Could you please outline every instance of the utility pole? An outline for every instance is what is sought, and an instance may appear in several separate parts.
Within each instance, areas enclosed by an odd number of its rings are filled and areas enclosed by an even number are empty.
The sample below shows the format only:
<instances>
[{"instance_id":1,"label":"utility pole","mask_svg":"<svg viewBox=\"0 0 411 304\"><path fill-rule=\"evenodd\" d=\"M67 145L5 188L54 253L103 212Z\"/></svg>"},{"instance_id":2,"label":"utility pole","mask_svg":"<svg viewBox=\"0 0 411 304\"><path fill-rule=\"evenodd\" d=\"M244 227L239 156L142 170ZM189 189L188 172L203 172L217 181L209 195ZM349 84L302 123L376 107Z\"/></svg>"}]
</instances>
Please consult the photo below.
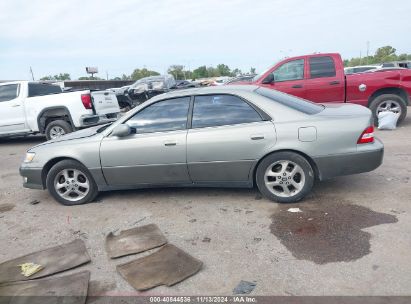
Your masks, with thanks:
<instances>
[{"instance_id":1,"label":"utility pole","mask_svg":"<svg viewBox=\"0 0 411 304\"><path fill-rule=\"evenodd\" d=\"M108 75L108 71L106 71L106 79L109 80Z\"/></svg>"},{"instance_id":2,"label":"utility pole","mask_svg":"<svg viewBox=\"0 0 411 304\"><path fill-rule=\"evenodd\" d=\"M367 51L366 55L367 53L367 58L366 63L368 64L369 51L370 43L369 41L366 42L367 47Z\"/></svg>"},{"instance_id":3,"label":"utility pole","mask_svg":"<svg viewBox=\"0 0 411 304\"><path fill-rule=\"evenodd\" d=\"M31 65L30 67L30 72L32 76L32 80L34 81L34 76L33 71Z\"/></svg>"}]
</instances>

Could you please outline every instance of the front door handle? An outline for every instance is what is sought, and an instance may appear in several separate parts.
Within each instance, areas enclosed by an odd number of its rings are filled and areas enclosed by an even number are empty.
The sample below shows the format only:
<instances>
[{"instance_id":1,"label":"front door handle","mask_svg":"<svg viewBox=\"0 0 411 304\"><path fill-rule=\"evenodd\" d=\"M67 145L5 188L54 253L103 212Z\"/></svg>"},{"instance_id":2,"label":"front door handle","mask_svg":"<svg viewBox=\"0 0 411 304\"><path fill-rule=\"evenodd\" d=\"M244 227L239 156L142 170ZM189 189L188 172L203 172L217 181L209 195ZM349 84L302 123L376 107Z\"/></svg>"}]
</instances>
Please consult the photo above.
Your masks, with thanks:
<instances>
[{"instance_id":1,"label":"front door handle","mask_svg":"<svg viewBox=\"0 0 411 304\"><path fill-rule=\"evenodd\" d=\"M340 83L339 81L332 81L328 84L332 85L336 85Z\"/></svg>"},{"instance_id":2,"label":"front door handle","mask_svg":"<svg viewBox=\"0 0 411 304\"><path fill-rule=\"evenodd\" d=\"M264 139L264 135L260 134L254 134L256 135L252 135L250 136L251 140L262 140Z\"/></svg>"},{"instance_id":3,"label":"front door handle","mask_svg":"<svg viewBox=\"0 0 411 304\"><path fill-rule=\"evenodd\" d=\"M22 105L18 104L15 104L10 107L20 107Z\"/></svg>"},{"instance_id":4,"label":"front door handle","mask_svg":"<svg viewBox=\"0 0 411 304\"><path fill-rule=\"evenodd\" d=\"M299 84L295 85L293 85L292 88L303 88L303 85Z\"/></svg>"},{"instance_id":5,"label":"front door handle","mask_svg":"<svg viewBox=\"0 0 411 304\"><path fill-rule=\"evenodd\" d=\"M165 141L164 144L166 146L175 146L178 144L174 141Z\"/></svg>"}]
</instances>

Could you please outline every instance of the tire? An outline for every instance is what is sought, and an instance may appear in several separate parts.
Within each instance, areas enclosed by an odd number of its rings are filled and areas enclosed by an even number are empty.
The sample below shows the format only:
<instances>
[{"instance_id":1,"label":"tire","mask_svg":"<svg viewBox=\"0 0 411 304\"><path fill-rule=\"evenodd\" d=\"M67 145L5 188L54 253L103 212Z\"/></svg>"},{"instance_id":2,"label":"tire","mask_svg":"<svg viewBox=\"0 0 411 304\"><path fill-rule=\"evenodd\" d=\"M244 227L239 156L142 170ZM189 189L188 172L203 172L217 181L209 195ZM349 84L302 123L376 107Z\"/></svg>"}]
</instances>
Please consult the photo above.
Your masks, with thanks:
<instances>
[{"instance_id":1,"label":"tire","mask_svg":"<svg viewBox=\"0 0 411 304\"><path fill-rule=\"evenodd\" d=\"M299 201L307 195L311 190L314 184L314 172L309 162L302 156L293 152L278 152L266 156L259 164L256 171L256 180L257 186L262 195L271 200L281 203L291 203ZM287 193L286 188L288 189L289 193ZM297 171L292 171L294 169Z\"/></svg>"},{"instance_id":2,"label":"tire","mask_svg":"<svg viewBox=\"0 0 411 304\"><path fill-rule=\"evenodd\" d=\"M46 126L45 133L47 140L55 139L65 134L71 133L73 130L70 124L67 122L63 120L56 120L52 121Z\"/></svg>"},{"instance_id":3,"label":"tire","mask_svg":"<svg viewBox=\"0 0 411 304\"><path fill-rule=\"evenodd\" d=\"M62 160L53 166L48 173L46 179L46 185L49 192L53 197L56 200L62 204L67 206L78 205L88 203L94 200L98 193L98 188L93 178L86 167L74 160ZM65 197L62 195L66 193L69 194ZM57 185L64 186L59 188ZM81 192L81 195L77 194Z\"/></svg>"},{"instance_id":4,"label":"tire","mask_svg":"<svg viewBox=\"0 0 411 304\"><path fill-rule=\"evenodd\" d=\"M379 96L378 96L372 100L369 107L372 112L374 123L377 127L378 123L378 113L382 111L380 110L385 107L387 103L392 104L390 105L388 110L392 109L392 105L397 105L398 111L391 111L398 113L399 110L400 114L400 115L397 123L401 123L403 121L407 114L407 109L406 102L399 95L393 94L384 94Z\"/></svg>"}]
</instances>

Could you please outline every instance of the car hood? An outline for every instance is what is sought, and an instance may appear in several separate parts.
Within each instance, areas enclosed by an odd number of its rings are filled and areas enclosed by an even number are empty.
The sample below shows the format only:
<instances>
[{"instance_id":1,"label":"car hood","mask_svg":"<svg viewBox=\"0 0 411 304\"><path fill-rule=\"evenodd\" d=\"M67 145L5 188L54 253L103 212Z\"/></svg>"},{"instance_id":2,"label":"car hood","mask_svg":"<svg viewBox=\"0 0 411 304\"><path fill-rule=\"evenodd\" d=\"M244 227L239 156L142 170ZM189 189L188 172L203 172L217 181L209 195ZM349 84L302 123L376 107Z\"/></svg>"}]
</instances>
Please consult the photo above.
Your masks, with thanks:
<instances>
[{"instance_id":1,"label":"car hood","mask_svg":"<svg viewBox=\"0 0 411 304\"><path fill-rule=\"evenodd\" d=\"M99 126L96 126L70 133L62 136L56 139L50 140L46 142L42 143L31 148L31 149L42 146L50 144L52 144L67 141L83 138L91 137L102 133L97 133L97 130L103 126L101 125L97 125Z\"/></svg>"}]
</instances>

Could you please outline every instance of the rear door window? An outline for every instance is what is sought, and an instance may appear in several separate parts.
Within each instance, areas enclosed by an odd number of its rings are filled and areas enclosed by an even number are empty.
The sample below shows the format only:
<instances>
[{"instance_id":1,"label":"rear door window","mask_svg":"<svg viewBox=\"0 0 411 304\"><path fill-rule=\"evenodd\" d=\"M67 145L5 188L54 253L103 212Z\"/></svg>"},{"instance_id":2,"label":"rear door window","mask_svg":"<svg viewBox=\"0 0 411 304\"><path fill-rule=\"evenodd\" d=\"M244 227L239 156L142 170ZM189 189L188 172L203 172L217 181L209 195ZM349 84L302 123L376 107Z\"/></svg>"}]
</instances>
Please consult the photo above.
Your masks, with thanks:
<instances>
[{"instance_id":1,"label":"rear door window","mask_svg":"<svg viewBox=\"0 0 411 304\"><path fill-rule=\"evenodd\" d=\"M215 95L195 96L192 123L192 127L196 128L217 126L226 125L232 125L246 123L257 122L262 120L261 116L257 112L257 111L246 102L237 96L221 94L223 95Z\"/></svg>"},{"instance_id":2,"label":"rear door window","mask_svg":"<svg viewBox=\"0 0 411 304\"><path fill-rule=\"evenodd\" d=\"M11 85L6 85L0 86L0 102L9 101L14 99L18 97L19 93L19 85L17 84L9 84Z\"/></svg>"},{"instance_id":3,"label":"rear door window","mask_svg":"<svg viewBox=\"0 0 411 304\"><path fill-rule=\"evenodd\" d=\"M29 83L28 86L28 97L44 96L45 95L55 94L62 93L62 91L60 87L56 85L47 84L39 83Z\"/></svg>"},{"instance_id":4,"label":"rear door window","mask_svg":"<svg viewBox=\"0 0 411 304\"><path fill-rule=\"evenodd\" d=\"M310 78L336 77L336 72L334 60L329 56L323 56L321 57L313 57L309 58Z\"/></svg>"}]
</instances>

